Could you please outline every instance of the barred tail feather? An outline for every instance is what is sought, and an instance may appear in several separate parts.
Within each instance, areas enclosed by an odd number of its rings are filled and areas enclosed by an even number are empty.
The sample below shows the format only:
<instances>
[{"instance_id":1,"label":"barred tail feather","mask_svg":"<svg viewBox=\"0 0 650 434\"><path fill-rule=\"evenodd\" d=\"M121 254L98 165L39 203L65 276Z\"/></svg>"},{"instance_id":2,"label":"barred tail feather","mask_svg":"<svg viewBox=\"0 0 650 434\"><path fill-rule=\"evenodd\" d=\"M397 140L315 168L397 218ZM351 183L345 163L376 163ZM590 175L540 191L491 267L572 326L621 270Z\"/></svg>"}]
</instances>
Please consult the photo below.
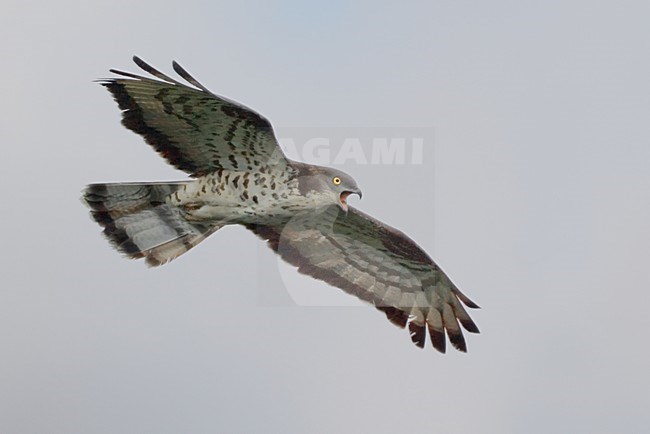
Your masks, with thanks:
<instances>
[{"instance_id":1,"label":"barred tail feather","mask_svg":"<svg viewBox=\"0 0 650 434\"><path fill-rule=\"evenodd\" d=\"M182 186L183 182L176 183L135 183L91 184L84 191L83 200L91 210L92 217L104 228L103 233L116 249L132 259L144 258L149 266L158 266L170 261L188 251L222 226L212 223L188 222L182 209L165 203L165 198Z\"/></svg>"},{"instance_id":2,"label":"barred tail feather","mask_svg":"<svg viewBox=\"0 0 650 434\"><path fill-rule=\"evenodd\" d=\"M157 266L162 265L176 258L191 249L223 226L218 224L206 227L205 232L201 233L189 233L145 251L145 256L147 265L152 266ZM198 225L192 225L195 227Z\"/></svg>"}]
</instances>

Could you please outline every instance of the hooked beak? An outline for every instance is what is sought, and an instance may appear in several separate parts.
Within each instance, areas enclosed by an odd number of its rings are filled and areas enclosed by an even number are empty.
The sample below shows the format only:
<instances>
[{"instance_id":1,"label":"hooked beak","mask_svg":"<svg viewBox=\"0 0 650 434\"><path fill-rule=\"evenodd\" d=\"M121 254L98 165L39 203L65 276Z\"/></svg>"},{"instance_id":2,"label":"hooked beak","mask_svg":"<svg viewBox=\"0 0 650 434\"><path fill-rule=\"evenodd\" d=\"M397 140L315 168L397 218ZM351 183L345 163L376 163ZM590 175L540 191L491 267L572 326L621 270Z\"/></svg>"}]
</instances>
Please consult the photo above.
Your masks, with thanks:
<instances>
[{"instance_id":1,"label":"hooked beak","mask_svg":"<svg viewBox=\"0 0 650 434\"><path fill-rule=\"evenodd\" d=\"M358 189L352 190L347 190L341 193L339 198L339 202L338 204L341 209L345 212L347 213L348 210L347 199L351 194L357 194L361 200L362 194L361 190L357 188Z\"/></svg>"}]
</instances>

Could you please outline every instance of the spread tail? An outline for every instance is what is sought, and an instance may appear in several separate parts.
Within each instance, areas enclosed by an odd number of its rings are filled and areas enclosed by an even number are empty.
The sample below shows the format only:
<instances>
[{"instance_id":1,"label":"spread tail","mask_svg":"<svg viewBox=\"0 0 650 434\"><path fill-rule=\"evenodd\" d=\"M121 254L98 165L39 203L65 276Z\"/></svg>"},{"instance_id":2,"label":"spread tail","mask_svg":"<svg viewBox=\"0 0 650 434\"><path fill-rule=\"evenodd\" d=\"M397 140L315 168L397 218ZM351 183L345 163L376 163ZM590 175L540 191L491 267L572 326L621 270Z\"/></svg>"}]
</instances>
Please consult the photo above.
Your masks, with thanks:
<instances>
[{"instance_id":1,"label":"spread tail","mask_svg":"<svg viewBox=\"0 0 650 434\"><path fill-rule=\"evenodd\" d=\"M178 207L165 203L165 198L174 192L186 182L174 183L117 183L88 185L84 191L82 199L90 209L93 217L104 229L103 233L116 249L130 258L144 258L148 266L157 266L168 262L188 251L223 226L213 222L191 222L186 219L184 211Z\"/></svg>"}]
</instances>

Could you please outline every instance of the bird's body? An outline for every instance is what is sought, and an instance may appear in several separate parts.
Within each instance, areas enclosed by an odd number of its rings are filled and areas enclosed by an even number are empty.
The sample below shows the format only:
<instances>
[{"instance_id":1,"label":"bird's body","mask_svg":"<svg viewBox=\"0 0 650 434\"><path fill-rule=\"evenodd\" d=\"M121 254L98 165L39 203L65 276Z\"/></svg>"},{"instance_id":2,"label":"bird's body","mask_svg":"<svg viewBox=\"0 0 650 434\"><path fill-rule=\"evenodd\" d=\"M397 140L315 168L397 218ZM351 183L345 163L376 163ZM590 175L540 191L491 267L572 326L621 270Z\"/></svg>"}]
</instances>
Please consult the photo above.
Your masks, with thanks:
<instances>
[{"instance_id":1,"label":"bird's body","mask_svg":"<svg viewBox=\"0 0 650 434\"><path fill-rule=\"evenodd\" d=\"M84 199L96 221L104 227L104 233L117 249L131 258L145 258L149 265L161 265L183 254L225 225L236 224L244 226L266 241L272 249L301 272L329 283L372 303L401 328L408 324L414 344L423 347L427 329L433 346L440 351L445 352L445 330L455 348L467 350L458 322L471 333L479 331L462 306L478 307L461 292L423 250L404 234L347 205L349 194L362 194L350 175L335 169L288 160L280 150L268 120L244 106L213 94L174 62L174 69L195 88L180 83L134 57L139 66L159 79L155 80L119 71L114 72L127 78L103 80L123 111L123 125L140 135L174 166L189 173L193 179L168 183L131 183L91 184L86 189Z\"/></svg>"},{"instance_id":2,"label":"bird's body","mask_svg":"<svg viewBox=\"0 0 650 434\"><path fill-rule=\"evenodd\" d=\"M185 184L166 199L166 203L183 208L189 220L231 220L238 223L253 223L262 219L288 218L297 210L308 206L307 200L299 194L298 179L290 172L276 171L271 167L265 167L263 172L256 172L229 170L220 170L202 176L192 182Z\"/></svg>"}]
</instances>

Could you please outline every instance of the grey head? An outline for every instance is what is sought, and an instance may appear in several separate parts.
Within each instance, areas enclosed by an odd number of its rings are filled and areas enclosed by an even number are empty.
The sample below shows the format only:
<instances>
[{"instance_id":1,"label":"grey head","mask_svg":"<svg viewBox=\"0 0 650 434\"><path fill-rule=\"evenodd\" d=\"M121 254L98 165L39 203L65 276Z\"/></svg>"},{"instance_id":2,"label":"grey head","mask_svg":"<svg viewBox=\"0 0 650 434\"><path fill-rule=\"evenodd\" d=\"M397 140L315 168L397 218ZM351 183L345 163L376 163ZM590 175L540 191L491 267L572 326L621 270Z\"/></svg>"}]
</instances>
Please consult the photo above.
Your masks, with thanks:
<instances>
[{"instance_id":1,"label":"grey head","mask_svg":"<svg viewBox=\"0 0 650 434\"><path fill-rule=\"evenodd\" d=\"M338 205L343 211L347 212L348 208L347 199L352 194L357 194L361 199L362 193L354 179L349 175L342 171L332 168L322 166L310 165L296 162L292 162L292 166L299 170L298 180L301 194L307 197L315 199L319 206L328 206L334 204Z\"/></svg>"}]
</instances>

